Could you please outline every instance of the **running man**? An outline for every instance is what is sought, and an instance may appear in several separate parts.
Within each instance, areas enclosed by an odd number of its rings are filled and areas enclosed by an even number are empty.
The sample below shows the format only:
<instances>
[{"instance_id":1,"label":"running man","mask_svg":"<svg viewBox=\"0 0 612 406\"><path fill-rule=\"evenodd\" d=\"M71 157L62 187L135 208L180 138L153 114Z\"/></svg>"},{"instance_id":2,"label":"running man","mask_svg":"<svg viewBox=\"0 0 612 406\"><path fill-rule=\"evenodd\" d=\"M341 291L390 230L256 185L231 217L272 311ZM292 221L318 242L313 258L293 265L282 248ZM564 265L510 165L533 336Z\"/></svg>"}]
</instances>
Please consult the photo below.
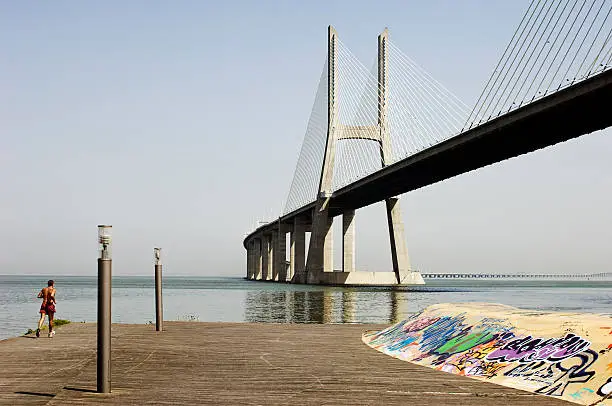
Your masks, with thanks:
<instances>
[{"instance_id":1,"label":"running man","mask_svg":"<svg viewBox=\"0 0 612 406\"><path fill-rule=\"evenodd\" d=\"M43 299L40 310L40 319L38 323L38 327L36 331L36 337L40 337L40 330L44 323L45 315L48 315L49 321L49 330L48 337L51 338L54 336L53 325L54 315L56 311L55 306L56 301L55 298L56 291L53 280L48 280L48 286L42 289L39 293L37 297Z\"/></svg>"}]
</instances>

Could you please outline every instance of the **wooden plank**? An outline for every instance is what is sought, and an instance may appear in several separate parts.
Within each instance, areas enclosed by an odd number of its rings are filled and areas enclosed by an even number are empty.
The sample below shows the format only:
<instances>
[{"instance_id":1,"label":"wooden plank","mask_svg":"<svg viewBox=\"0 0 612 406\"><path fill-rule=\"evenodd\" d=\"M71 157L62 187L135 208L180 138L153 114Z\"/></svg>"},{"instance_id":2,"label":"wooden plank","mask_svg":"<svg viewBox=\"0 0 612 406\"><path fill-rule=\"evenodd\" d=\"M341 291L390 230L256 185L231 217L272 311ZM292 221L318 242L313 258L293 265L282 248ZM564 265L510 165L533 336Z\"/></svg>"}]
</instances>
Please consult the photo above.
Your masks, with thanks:
<instances>
[{"instance_id":1,"label":"wooden plank","mask_svg":"<svg viewBox=\"0 0 612 406\"><path fill-rule=\"evenodd\" d=\"M109 395L96 394L95 324L73 324L62 327L53 339L16 338L0 342L0 354L4 366L0 371L0 404L169 404L330 404L339 405L396 404L441 405L445 404L492 405L509 402L514 406L562 405L568 403L559 400L440 372L392 358L369 348L360 341L363 331L382 327L377 325L274 324L167 322L163 333L156 333L152 325L113 325L112 360L113 392Z\"/></svg>"}]
</instances>

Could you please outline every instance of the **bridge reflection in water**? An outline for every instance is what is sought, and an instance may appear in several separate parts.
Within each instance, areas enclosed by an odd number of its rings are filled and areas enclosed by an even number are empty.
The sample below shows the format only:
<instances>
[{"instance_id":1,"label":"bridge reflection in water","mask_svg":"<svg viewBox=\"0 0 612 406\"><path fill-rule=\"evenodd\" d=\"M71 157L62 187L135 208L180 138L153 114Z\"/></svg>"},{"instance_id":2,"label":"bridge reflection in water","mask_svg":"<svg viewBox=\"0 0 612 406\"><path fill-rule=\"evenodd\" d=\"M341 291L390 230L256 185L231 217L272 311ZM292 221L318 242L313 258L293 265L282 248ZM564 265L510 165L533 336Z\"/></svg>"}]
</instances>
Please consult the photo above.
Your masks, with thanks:
<instances>
[{"instance_id":1,"label":"bridge reflection in water","mask_svg":"<svg viewBox=\"0 0 612 406\"><path fill-rule=\"evenodd\" d=\"M409 298L410 292L400 290L378 291L368 291L348 289L335 289L305 291L248 291L246 295L245 312L245 321L250 322L295 323L395 323L407 317L409 313L417 310L415 304L409 309Z\"/></svg>"}]
</instances>

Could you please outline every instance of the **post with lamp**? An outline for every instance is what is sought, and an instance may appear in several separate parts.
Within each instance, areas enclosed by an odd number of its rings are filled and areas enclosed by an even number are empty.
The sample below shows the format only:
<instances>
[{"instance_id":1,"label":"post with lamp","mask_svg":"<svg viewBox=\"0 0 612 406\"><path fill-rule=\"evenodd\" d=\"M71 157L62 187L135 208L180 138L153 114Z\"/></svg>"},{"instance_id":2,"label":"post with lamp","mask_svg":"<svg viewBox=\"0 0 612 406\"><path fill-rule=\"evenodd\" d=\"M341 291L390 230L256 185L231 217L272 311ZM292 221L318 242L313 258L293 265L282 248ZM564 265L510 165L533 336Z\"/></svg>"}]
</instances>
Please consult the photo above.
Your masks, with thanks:
<instances>
[{"instance_id":1,"label":"post with lamp","mask_svg":"<svg viewBox=\"0 0 612 406\"><path fill-rule=\"evenodd\" d=\"M155 270L155 298L156 320L156 331L163 331L163 315L162 292L162 273L161 252L161 248L154 248Z\"/></svg>"},{"instance_id":2,"label":"post with lamp","mask_svg":"<svg viewBox=\"0 0 612 406\"><path fill-rule=\"evenodd\" d=\"M111 237L112 225L98 225L98 240L99 246L98 269L98 288L97 341L97 393L111 393L111 294L112 288L111 284L112 272Z\"/></svg>"}]
</instances>

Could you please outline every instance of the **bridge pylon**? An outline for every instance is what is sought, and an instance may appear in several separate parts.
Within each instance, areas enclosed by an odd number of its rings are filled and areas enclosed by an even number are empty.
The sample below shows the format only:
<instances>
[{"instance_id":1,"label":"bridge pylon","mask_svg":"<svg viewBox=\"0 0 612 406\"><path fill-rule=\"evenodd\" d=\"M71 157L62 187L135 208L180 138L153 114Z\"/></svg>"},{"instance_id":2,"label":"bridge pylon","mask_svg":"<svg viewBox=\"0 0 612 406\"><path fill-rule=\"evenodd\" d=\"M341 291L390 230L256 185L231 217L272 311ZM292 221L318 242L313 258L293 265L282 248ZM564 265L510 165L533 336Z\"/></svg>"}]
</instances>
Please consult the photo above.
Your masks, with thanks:
<instances>
[{"instance_id":1,"label":"bridge pylon","mask_svg":"<svg viewBox=\"0 0 612 406\"><path fill-rule=\"evenodd\" d=\"M388 107L387 103L388 99L388 40L389 36L387 27L378 37L378 123L380 138L380 144L381 162L383 167L388 166L392 161L392 152L388 121L387 119ZM410 266L404 231L404 226L398 197L390 197L385 200L393 269L398 284L402 283L402 279L410 272Z\"/></svg>"},{"instance_id":2,"label":"bridge pylon","mask_svg":"<svg viewBox=\"0 0 612 406\"><path fill-rule=\"evenodd\" d=\"M333 236L332 231L333 218L329 214L329 201L332 194L333 173L335 157L335 144L338 120L337 88L338 80L338 43L336 30L330 25L328 29L328 123L326 143L317 197L312 215L312 229L305 269L303 273L296 273L292 282L301 283L320 283L323 273L333 272Z\"/></svg>"},{"instance_id":3,"label":"bridge pylon","mask_svg":"<svg viewBox=\"0 0 612 406\"><path fill-rule=\"evenodd\" d=\"M388 98L388 32L386 28L378 38L378 120L374 126L351 126L340 122L338 116L338 39L336 30L329 25L328 32L328 112L327 135L318 192L312 215L312 225L310 243L304 271L295 273L292 279L293 283L329 284L425 284L419 272L411 272L409 261L400 206L399 197L388 197L385 201L391 249L394 278L388 278L389 273L381 272L356 272L355 267L355 210L350 208L341 209L343 220L342 272L333 272L333 236L332 231L333 217L330 213L330 200L333 194L333 183L336 141L355 139L373 141L379 144L381 163L383 167L392 163L392 149L387 118Z\"/></svg>"}]
</instances>

